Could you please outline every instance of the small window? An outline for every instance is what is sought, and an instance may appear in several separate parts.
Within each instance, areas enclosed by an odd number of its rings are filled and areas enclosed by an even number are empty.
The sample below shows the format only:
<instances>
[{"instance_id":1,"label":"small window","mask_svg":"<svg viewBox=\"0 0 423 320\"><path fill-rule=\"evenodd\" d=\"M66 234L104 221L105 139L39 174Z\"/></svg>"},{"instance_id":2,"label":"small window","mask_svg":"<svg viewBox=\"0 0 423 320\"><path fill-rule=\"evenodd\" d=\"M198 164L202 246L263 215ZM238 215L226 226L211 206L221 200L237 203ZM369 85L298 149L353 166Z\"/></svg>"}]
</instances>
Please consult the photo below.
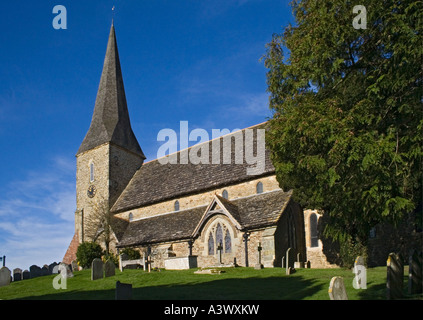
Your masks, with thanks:
<instances>
[{"instance_id":1,"label":"small window","mask_svg":"<svg viewBox=\"0 0 423 320\"><path fill-rule=\"evenodd\" d=\"M131 213L130 212L128 217L129 221L132 221L133 219L133 214Z\"/></svg>"},{"instance_id":2,"label":"small window","mask_svg":"<svg viewBox=\"0 0 423 320\"><path fill-rule=\"evenodd\" d=\"M258 194L263 193L263 186L262 182L258 182L256 186L256 193Z\"/></svg>"},{"instance_id":3,"label":"small window","mask_svg":"<svg viewBox=\"0 0 423 320\"><path fill-rule=\"evenodd\" d=\"M93 182L94 180L94 164L92 163L90 163L90 182Z\"/></svg>"},{"instance_id":4,"label":"small window","mask_svg":"<svg viewBox=\"0 0 423 320\"><path fill-rule=\"evenodd\" d=\"M179 211L180 207L179 205L179 201L177 199L174 204L174 211Z\"/></svg>"},{"instance_id":5,"label":"small window","mask_svg":"<svg viewBox=\"0 0 423 320\"><path fill-rule=\"evenodd\" d=\"M376 228L374 227L370 229L369 236L371 238L375 238L376 236Z\"/></svg>"},{"instance_id":6,"label":"small window","mask_svg":"<svg viewBox=\"0 0 423 320\"><path fill-rule=\"evenodd\" d=\"M310 242L311 247L318 247L318 238L317 221L318 223L317 215L314 213L313 212L310 216L309 220L310 226L309 224L310 234Z\"/></svg>"},{"instance_id":7,"label":"small window","mask_svg":"<svg viewBox=\"0 0 423 320\"><path fill-rule=\"evenodd\" d=\"M208 255L214 255L214 239L212 233L210 232L208 240Z\"/></svg>"},{"instance_id":8,"label":"small window","mask_svg":"<svg viewBox=\"0 0 423 320\"><path fill-rule=\"evenodd\" d=\"M223 198L228 199L228 192L225 188L225 190L223 190L222 195Z\"/></svg>"}]
</instances>

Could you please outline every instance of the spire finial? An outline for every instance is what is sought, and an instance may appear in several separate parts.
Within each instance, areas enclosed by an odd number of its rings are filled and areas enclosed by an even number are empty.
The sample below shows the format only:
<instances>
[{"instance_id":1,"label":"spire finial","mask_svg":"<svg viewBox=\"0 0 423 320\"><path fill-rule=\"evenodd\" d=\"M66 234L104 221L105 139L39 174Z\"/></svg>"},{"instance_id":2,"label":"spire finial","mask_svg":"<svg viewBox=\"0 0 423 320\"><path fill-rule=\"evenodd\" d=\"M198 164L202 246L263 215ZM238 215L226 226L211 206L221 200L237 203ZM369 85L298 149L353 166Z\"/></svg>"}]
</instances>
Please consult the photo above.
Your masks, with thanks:
<instances>
[{"instance_id":1,"label":"spire finial","mask_svg":"<svg viewBox=\"0 0 423 320\"><path fill-rule=\"evenodd\" d=\"M114 21L115 11L115 7L113 4L112 10L112 26L114 22L113 21Z\"/></svg>"}]
</instances>

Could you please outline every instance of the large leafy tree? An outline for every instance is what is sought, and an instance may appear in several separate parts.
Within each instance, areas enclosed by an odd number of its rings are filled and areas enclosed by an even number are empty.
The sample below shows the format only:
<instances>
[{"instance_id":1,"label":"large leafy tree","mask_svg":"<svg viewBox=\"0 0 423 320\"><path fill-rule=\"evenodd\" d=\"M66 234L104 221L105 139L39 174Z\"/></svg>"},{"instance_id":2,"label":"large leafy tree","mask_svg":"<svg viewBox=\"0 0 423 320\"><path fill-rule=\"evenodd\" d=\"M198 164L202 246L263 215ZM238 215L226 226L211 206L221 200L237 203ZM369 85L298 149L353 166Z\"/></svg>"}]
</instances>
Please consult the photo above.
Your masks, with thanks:
<instances>
[{"instance_id":1,"label":"large leafy tree","mask_svg":"<svg viewBox=\"0 0 423 320\"><path fill-rule=\"evenodd\" d=\"M268 69L267 79L270 96L270 106L274 113L269 123L269 133L266 140L271 150L278 180L284 190L293 189L295 199L305 207L321 209L328 218L325 234L339 241L349 240L365 245L370 228L380 222L398 223L408 213L416 209L422 198L422 133L423 127L422 82L423 44L422 38L423 18L423 3L419 0L396 1L392 0L365 1L325 0L296 0L291 3L296 23L286 27L282 34L275 34L267 47L264 64ZM355 29L352 22L358 14L353 12L354 5L364 5L367 12L367 29Z\"/></svg>"}]
</instances>

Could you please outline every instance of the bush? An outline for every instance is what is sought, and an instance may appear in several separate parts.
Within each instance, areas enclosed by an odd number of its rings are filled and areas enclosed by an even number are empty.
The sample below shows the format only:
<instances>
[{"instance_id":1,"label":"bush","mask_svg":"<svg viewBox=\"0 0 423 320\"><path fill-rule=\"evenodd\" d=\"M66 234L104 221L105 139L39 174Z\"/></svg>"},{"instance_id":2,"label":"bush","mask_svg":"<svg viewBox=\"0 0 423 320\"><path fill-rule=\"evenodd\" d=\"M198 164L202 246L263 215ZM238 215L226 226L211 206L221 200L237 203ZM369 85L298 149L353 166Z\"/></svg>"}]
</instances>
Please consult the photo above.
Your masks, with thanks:
<instances>
[{"instance_id":1,"label":"bush","mask_svg":"<svg viewBox=\"0 0 423 320\"><path fill-rule=\"evenodd\" d=\"M111 253L105 253L105 255L103 257L103 262L105 262L110 259L114 264L115 266L119 266L119 260L118 256L110 252Z\"/></svg>"},{"instance_id":2,"label":"bush","mask_svg":"<svg viewBox=\"0 0 423 320\"><path fill-rule=\"evenodd\" d=\"M82 242L78 247L76 255L80 266L84 268L90 268L93 260L96 258L101 258L102 254L103 256L103 251L100 245L94 242Z\"/></svg>"}]
</instances>

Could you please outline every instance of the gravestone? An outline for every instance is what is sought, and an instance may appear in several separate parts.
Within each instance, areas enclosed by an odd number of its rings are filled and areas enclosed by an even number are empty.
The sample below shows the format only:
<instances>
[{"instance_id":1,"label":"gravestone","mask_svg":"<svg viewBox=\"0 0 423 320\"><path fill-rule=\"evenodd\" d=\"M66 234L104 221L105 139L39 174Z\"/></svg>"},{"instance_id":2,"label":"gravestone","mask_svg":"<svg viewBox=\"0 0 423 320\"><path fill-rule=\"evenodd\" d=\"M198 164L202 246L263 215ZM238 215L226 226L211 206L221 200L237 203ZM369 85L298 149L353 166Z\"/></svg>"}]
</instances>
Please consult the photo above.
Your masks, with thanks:
<instances>
[{"instance_id":1,"label":"gravestone","mask_svg":"<svg viewBox=\"0 0 423 320\"><path fill-rule=\"evenodd\" d=\"M26 280L31 278L31 276L30 271L26 270L24 270L22 274L23 278L23 280Z\"/></svg>"},{"instance_id":2,"label":"gravestone","mask_svg":"<svg viewBox=\"0 0 423 320\"><path fill-rule=\"evenodd\" d=\"M297 256L297 260L294 264L294 268L304 268L305 264L304 266L304 261L302 261L302 257L301 253L298 253Z\"/></svg>"},{"instance_id":3,"label":"gravestone","mask_svg":"<svg viewBox=\"0 0 423 320\"><path fill-rule=\"evenodd\" d=\"M58 274L59 272L59 264L58 264L54 266L52 270L52 274Z\"/></svg>"},{"instance_id":4,"label":"gravestone","mask_svg":"<svg viewBox=\"0 0 423 320\"><path fill-rule=\"evenodd\" d=\"M286 252L285 265L286 263L286 274L289 274L289 268L290 268L294 269L295 255L294 249L292 248L288 248Z\"/></svg>"},{"instance_id":5,"label":"gravestone","mask_svg":"<svg viewBox=\"0 0 423 320\"><path fill-rule=\"evenodd\" d=\"M6 266L0 268L0 287L6 286L10 284L11 280L11 272Z\"/></svg>"},{"instance_id":6,"label":"gravestone","mask_svg":"<svg viewBox=\"0 0 423 320\"><path fill-rule=\"evenodd\" d=\"M105 276L106 277L114 276L115 274L115 265L110 259L108 260L107 260L104 266L104 270Z\"/></svg>"},{"instance_id":7,"label":"gravestone","mask_svg":"<svg viewBox=\"0 0 423 320\"><path fill-rule=\"evenodd\" d=\"M260 242L257 249L258 251L258 259L257 257L258 262L255 266L255 269L259 270L264 268L263 264L261 262L261 257L262 247Z\"/></svg>"},{"instance_id":8,"label":"gravestone","mask_svg":"<svg viewBox=\"0 0 423 320\"><path fill-rule=\"evenodd\" d=\"M342 277L336 276L331 279L328 292L329 294L330 300L348 300L348 298L344 282Z\"/></svg>"},{"instance_id":9,"label":"gravestone","mask_svg":"<svg viewBox=\"0 0 423 320\"><path fill-rule=\"evenodd\" d=\"M394 299L398 299L403 297L403 285L404 269L403 262L400 256L394 253L390 253L387 260L387 299L389 300Z\"/></svg>"},{"instance_id":10,"label":"gravestone","mask_svg":"<svg viewBox=\"0 0 423 320\"><path fill-rule=\"evenodd\" d=\"M355 261L354 263L353 272L355 276L353 280L353 287L356 289L367 289L367 272L365 264L365 260L363 256L358 256Z\"/></svg>"},{"instance_id":11,"label":"gravestone","mask_svg":"<svg viewBox=\"0 0 423 320\"><path fill-rule=\"evenodd\" d=\"M49 273L52 274L57 274L58 272L58 265L60 265L56 262L51 263L48 267L49 269ZM54 272L55 271L57 272Z\"/></svg>"},{"instance_id":12,"label":"gravestone","mask_svg":"<svg viewBox=\"0 0 423 320\"><path fill-rule=\"evenodd\" d=\"M117 281L116 284L115 296L115 300L131 300L132 298L132 284L121 283L120 281Z\"/></svg>"},{"instance_id":13,"label":"gravestone","mask_svg":"<svg viewBox=\"0 0 423 320\"><path fill-rule=\"evenodd\" d=\"M96 258L92 261L91 270L91 280L103 279L103 263L101 259L97 258Z\"/></svg>"},{"instance_id":14,"label":"gravestone","mask_svg":"<svg viewBox=\"0 0 423 320\"><path fill-rule=\"evenodd\" d=\"M417 294L422 293L422 287L423 285L422 280L423 282L422 275L423 271L422 266L422 253L420 250L419 252L413 249L410 253L409 258L409 267L408 290L408 294Z\"/></svg>"},{"instance_id":15,"label":"gravestone","mask_svg":"<svg viewBox=\"0 0 423 320\"><path fill-rule=\"evenodd\" d=\"M73 277L73 274L69 266L70 265L68 265L64 263L60 263L58 269L59 272L63 278L69 278Z\"/></svg>"},{"instance_id":16,"label":"gravestone","mask_svg":"<svg viewBox=\"0 0 423 320\"><path fill-rule=\"evenodd\" d=\"M219 264L223 264L222 258L222 254L223 250L222 242L220 242L217 247L218 255L218 262Z\"/></svg>"},{"instance_id":17,"label":"gravestone","mask_svg":"<svg viewBox=\"0 0 423 320\"><path fill-rule=\"evenodd\" d=\"M78 265L76 260L72 260L74 261L71 261L71 268L72 272L78 271L79 270Z\"/></svg>"},{"instance_id":18,"label":"gravestone","mask_svg":"<svg viewBox=\"0 0 423 320\"><path fill-rule=\"evenodd\" d=\"M23 278L22 269L18 268L14 268L16 269L13 269L13 281L19 281L23 280Z\"/></svg>"},{"instance_id":19,"label":"gravestone","mask_svg":"<svg viewBox=\"0 0 423 320\"><path fill-rule=\"evenodd\" d=\"M48 265L44 265L41 269L41 275L44 276L48 275L50 274L49 270Z\"/></svg>"},{"instance_id":20,"label":"gravestone","mask_svg":"<svg viewBox=\"0 0 423 320\"><path fill-rule=\"evenodd\" d=\"M29 269L30 274L30 278L35 278L43 275L42 269L39 266L35 265L31 265Z\"/></svg>"}]
</instances>

